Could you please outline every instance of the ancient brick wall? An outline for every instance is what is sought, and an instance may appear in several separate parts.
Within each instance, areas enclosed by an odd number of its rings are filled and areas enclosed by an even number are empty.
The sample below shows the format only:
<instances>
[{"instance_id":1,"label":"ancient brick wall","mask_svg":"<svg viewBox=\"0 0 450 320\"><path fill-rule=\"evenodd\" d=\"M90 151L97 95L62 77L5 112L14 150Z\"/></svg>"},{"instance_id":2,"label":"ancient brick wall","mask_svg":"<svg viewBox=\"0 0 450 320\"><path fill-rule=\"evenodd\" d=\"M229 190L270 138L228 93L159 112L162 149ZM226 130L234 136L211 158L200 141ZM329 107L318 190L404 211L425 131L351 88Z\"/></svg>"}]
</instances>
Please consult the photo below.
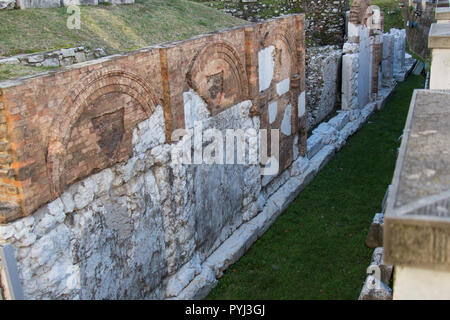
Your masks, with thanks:
<instances>
[{"instance_id":1,"label":"ancient brick wall","mask_svg":"<svg viewBox=\"0 0 450 320\"><path fill-rule=\"evenodd\" d=\"M20 277L27 298L92 299L194 297L216 281L225 262L207 262L223 250L224 243L248 229L253 240L259 232L249 228L257 217L267 217L261 224L260 231L270 226L281 207L269 215L261 214L266 203L286 180L295 160L298 168L295 175L299 177L302 156L306 156L305 49L305 15L292 15L258 24L247 26L78 64L42 74L0 83L1 103L1 177L0 244L11 243L16 248ZM225 134L229 128L243 130L251 135L244 140L256 147L261 129L279 129L280 148L275 157L278 170L263 181L260 162L224 165L213 163L184 164L178 161L178 153L190 138L175 139L172 135L180 130L198 130L202 135L214 128ZM205 148L210 147L212 141L204 140ZM298 192L291 184L290 192ZM310 169L304 177L314 174ZM244 253L241 249L232 255Z\"/></svg>"},{"instance_id":2,"label":"ancient brick wall","mask_svg":"<svg viewBox=\"0 0 450 320\"><path fill-rule=\"evenodd\" d=\"M309 111L306 101L305 64L305 15L290 15L260 23L82 63L22 79L0 82L0 203L0 245L11 244L15 247L20 280L27 299L126 299L203 298L217 282L227 267L239 259L266 230L374 111L376 103L341 111L338 115L314 129L310 138L306 135ZM227 136L230 129L240 130L246 133L241 137L231 135L232 162L219 162L225 157L215 135ZM268 134L266 150L262 151L261 133L274 128L277 135ZM249 161L252 147L260 148L255 161ZM192 161L183 162L186 150ZM274 164L277 170L269 173L266 169ZM372 60L362 61L372 68ZM272 144L279 136L279 145Z\"/></svg>"}]
</instances>

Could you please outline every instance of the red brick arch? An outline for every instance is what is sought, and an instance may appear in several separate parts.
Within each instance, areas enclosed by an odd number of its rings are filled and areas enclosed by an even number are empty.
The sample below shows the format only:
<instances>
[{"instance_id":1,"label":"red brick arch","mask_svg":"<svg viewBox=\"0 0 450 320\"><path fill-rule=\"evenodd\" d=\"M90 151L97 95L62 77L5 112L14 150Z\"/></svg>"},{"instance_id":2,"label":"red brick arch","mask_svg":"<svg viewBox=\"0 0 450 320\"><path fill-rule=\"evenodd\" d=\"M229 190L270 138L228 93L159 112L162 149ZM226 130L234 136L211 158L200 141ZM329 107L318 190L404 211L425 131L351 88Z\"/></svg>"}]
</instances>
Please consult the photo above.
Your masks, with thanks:
<instances>
[{"instance_id":1,"label":"red brick arch","mask_svg":"<svg viewBox=\"0 0 450 320\"><path fill-rule=\"evenodd\" d=\"M128 72L121 70L103 71L99 70L91 74L80 81L78 86L75 86L65 98L62 103L60 109L61 113L54 119L48 143L47 160L47 170L51 184L51 192L54 197L59 196L66 185L63 176L65 168L66 157L69 156L68 151L68 144L71 138L73 128L87 107L99 99L109 94L126 95L140 107L145 118L141 117L140 121L150 117L158 103L150 87L144 80L137 76ZM111 110L115 111L119 110L126 109L126 106L115 110L113 105Z\"/></svg>"}]
</instances>

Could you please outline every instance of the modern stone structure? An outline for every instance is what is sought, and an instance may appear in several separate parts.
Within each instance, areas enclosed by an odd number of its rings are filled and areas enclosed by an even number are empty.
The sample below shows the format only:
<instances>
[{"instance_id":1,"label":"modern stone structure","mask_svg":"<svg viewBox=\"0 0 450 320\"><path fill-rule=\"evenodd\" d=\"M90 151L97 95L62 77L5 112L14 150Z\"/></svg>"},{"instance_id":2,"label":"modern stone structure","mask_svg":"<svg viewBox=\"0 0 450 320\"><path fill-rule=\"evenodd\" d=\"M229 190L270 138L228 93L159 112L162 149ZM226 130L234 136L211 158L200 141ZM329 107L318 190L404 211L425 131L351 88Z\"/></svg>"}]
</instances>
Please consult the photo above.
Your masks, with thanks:
<instances>
[{"instance_id":1,"label":"modern stone structure","mask_svg":"<svg viewBox=\"0 0 450 320\"><path fill-rule=\"evenodd\" d=\"M392 189L389 195L385 223L385 235L384 241L386 262L395 265L394 299L448 299L450 290L449 261L448 257L450 180L449 170L450 134L448 124L450 117L448 107L450 103L450 94L445 92L422 90L416 90L413 97L393 180Z\"/></svg>"},{"instance_id":2,"label":"modern stone structure","mask_svg":"<svg viewBox=\"0 0 450 320\"><path fill-rule=\"evenodd\" d=\"M106 51L102 48L91 50L84 47L76 47L72 48L66 48L48 52L43 52L28 54L23 54L0 59L0 65L5 64L18 64L36 67L57 67L66 66L87 61L96 59L107 55Z\"/></svg>"},{"instance_id":3,"label":"modern stone structure","mask_svg":"<svg viewBox=\"0 0 450 320\"><path fill-rule=\"evenodd\" d=\"M324 46L307 48L306 63L306 77L307 95L306 99L308 106L308 128L311 129L318 125L339 106L340 99L342 67L342 47L332 46Z\"/></svg>"}]
</instances>

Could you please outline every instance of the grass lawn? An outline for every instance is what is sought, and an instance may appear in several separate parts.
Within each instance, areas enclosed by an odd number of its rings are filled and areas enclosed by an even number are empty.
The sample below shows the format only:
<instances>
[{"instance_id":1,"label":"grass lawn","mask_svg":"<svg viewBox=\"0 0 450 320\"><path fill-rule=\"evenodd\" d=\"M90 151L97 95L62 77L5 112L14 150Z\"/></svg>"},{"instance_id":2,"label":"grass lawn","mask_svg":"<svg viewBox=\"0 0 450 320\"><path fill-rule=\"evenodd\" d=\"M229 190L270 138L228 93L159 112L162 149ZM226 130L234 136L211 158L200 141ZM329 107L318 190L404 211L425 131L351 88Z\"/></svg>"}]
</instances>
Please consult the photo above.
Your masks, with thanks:
<instances>
[{"instance_id":1,"label":"grass lawn","mask_svg":"<svg viewBox=\"0 0 450 320\"><path fill-rule=\"evenodd\" d=\"M216 288L211 291L207 299L358 299L373 250L366 247L364 243L373 215L381 210L381 203L387 187L391 182L401 135L403 130L413 90L424 86L424 78L420 76L412 76L405 82L400 84L383 110L375 113L357 134L350 138L345 146L315 178L310 184L268 230L239 261L228 269Z\"/></svg>"},{"instance_id":2,"label":"grass lawn","mask_svg":"<svg viewBox=\"0 0 450 320\"><path fill-rule=\"evenodd\" d=\"M104 47L111 53L127 51L158 43L182 39L196 35L248 23L219 11L197 3L186 0L136 0L135 5L119 5L81 6L81 30L72 30L67 28L67 8L13 10L0 11L0 56L10 56L15 54L51 50L65 47L84 46L91 48Z\"/></svg>"}]
</instances>

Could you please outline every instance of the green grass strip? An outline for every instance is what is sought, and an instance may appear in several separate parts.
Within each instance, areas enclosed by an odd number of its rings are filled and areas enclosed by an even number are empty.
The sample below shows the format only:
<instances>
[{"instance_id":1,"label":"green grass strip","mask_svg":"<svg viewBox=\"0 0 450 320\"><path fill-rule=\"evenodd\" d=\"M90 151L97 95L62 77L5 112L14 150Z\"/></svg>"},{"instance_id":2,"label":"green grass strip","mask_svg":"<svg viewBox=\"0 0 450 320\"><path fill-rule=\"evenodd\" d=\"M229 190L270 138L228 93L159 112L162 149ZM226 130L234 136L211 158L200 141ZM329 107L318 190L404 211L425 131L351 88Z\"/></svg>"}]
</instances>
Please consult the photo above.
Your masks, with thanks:
<instances>
[{"instance_id":1,"label":"green grass strip","mask_svg":"<svg viewBox=\"0 0 450 320\"><path fill-rule=\"evenodd\" d=\"M410 76L406 82L400 84L382 111L374 113L358 133L349 138L345 146L315 178L266 233L252 247L239 261L228 269L216 288L211 291L208 299L358 299L373 250L368 248L364 244L368 229L375 213L380 212L382 200L387 187L391 182L401 136L412 96L413 90L424 86L424 78L420 76Z\"/></svg>"}]
</instances>

